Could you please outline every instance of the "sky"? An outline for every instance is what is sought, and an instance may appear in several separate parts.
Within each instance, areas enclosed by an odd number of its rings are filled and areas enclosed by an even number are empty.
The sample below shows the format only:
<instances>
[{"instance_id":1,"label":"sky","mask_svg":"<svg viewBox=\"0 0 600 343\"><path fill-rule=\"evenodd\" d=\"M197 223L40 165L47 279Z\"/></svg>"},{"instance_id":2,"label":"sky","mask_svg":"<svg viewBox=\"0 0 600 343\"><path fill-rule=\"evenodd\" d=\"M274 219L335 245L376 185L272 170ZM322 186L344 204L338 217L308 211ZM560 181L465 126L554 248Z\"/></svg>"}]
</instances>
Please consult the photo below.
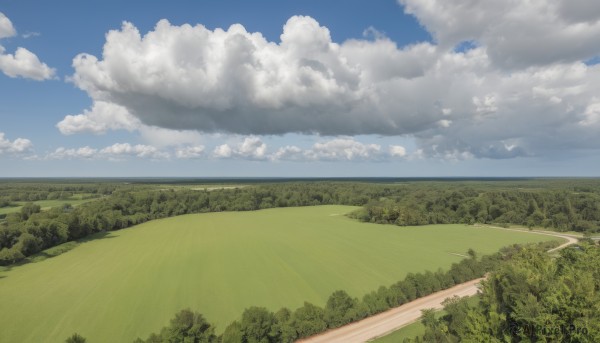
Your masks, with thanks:
<instances>
[{"instance_id":1,"label":"sky","mask_svg":"<svg viewBox=\"0 0 600 343\"><path fill-rule=\"evenodd\" d=\"M600 1L590 0L469 0L219 1L144 1L4 0L0 5L0 177L111 177L126 176L239 177L300 177L553 176L600 176Z\"/></svg>"}]
</instances>

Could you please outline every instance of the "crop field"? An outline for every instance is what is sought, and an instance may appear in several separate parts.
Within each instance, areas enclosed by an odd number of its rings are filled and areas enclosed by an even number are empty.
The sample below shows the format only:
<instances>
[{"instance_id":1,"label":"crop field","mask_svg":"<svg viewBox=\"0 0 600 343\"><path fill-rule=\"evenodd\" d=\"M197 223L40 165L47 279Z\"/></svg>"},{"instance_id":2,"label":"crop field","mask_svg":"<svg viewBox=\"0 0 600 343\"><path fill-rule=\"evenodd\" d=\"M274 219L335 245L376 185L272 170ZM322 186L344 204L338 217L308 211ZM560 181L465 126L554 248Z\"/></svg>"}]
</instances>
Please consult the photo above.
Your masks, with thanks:
<instances>
[{"instance_id":1,"label":"crop field","mask_svg":"<svg viewBox=\"0 0 600 343\"><path fill-rule=\"evenodd\" d=\"M342 288L353 296L360 297L367 292L402 279L407 273L447 268L454 262L458 262L470 247L480 254L491 253L505 245L554 239L550 237L519 232L454 225L407 227L360 223L343 216L356 208L347 205L272 209L250 212L228 212L187 215L153 221L89 240L58 256L0 271L0 342L62 342L75 331L94 342L127 342L159 330L180 309L189 307L202 313L222 331L227 324L240 316L244 308L255 305L275 310L283 306L295 309L306 300L322 306L332 291Z\"/></svg>"}]
</instances>

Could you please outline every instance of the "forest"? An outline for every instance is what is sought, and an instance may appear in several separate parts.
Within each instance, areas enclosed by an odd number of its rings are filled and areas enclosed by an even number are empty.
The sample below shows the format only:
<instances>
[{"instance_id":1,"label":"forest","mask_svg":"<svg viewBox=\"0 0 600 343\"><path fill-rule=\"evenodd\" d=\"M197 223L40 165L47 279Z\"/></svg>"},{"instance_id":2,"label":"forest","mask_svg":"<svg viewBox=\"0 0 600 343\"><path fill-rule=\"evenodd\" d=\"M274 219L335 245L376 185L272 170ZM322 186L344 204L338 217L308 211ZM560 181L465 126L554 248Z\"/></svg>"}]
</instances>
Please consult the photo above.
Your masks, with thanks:
<instances>
[{"instance_id":1,"label":"forest","mask_svg":"<svg viewBox=\"0 0 600 343\"><path fill-rule=\"evenodd\" d=\"M95 233L122 229L151 220L191 213L256 210L277 207L306 206L333 204L363 206L351 216L361 221L400 225L446 224L453 223L493 223L503 225L511 224L565 231L571 230L587 233L600 231L600 182L595 179L534 179L529 180L473 181L417 181L390 183L343 181L260 182L237 188L203 189L171 184L117 182L59 183L46 181L40 182L0 183L0 202L7 207L17 201L28 201L18 211L5 214L0 219L0 265L10 265L49 248L70 241L81 239ZM66 199L76 194L86 196L93 200L75 207L68 204L68 200L62 205L44 211L35 201L53 198Z\"/></svg>"},{"instance_id":2,"label":"forest","mask_svg":"<svg viewBox=\"0 0 600 343\"><path fill-rule=\"evenodd\" d=\"M600 342L600 297L598 292L600 288L600 251L597 246L591 242L582 242L577 248L562 249L560 258L555 258L538 249L525 248L515 254L510 263L500 265L497 270L493 271L483 283L481 298L477 305L471 306L463 299L447 299L444 310L448 313L437 320L431 310L424 311L422 321L426 328L425 335L404 341L407 343L432 342L448 343L467 342Z\"/></svg>"}]
</instances>

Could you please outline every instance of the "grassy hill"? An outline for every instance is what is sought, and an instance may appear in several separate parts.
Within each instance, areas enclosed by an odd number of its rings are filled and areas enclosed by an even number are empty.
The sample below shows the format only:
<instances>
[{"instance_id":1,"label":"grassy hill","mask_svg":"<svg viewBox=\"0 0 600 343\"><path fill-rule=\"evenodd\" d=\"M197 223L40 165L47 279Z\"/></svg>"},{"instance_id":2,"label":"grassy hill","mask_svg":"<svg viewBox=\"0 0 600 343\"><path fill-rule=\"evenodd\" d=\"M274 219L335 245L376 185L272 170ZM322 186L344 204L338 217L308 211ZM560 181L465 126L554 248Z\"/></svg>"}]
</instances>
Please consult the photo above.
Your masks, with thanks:
<instances>
[{"instance_id":1,"label":"grassy hill","mask_svg":"<svg viewBox=\"0 0 600 343\"><path fill-rule=\"evenodd\" d=\"M481 254L493 252L507 244L552 239L541 235L455 225L404 227L359 223L342 215L356 208L347 206L312 207L272 209L252 212L232 212L188 215L154 221L106 235L101 239L86 242L63 254L40 262L27 264L0 272L0 342L60 342L75 331L88 338L89 342L126 342L147 334L165 325L176 311L187 307L201 312L221 330L240 315L243 309L252 305L265 306L274 311L283 305L295 309L306 300L322 306L332 291L342 288L357 298L381 285L388 285L403 278L407 273L448 267L471 247Z\"/></svg>"}]
</instances>

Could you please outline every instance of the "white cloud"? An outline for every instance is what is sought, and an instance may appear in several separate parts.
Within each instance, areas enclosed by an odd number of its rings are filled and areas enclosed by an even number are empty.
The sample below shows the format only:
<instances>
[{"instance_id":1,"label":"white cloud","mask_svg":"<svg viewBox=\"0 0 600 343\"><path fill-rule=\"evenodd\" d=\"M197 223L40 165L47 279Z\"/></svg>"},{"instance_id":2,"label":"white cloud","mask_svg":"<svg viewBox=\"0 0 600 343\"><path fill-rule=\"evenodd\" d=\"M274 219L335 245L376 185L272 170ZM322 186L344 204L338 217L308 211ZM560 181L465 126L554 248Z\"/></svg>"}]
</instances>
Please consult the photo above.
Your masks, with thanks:
<instances>
[{"instance_id":1,"label":"white cloud","mask_svg":"<svg viewBox=\"0 0 600 343\"><path fill-rule=\"evenodd\" d=\"M296 146L292 146L288 145L280 148L274 153L271 156L271 160L278 161L278 160L293 161L302 161L307 160L303 150Z\"/></svg>"},{"instance_id":2,"label":"white cloud","mask_svg":"<svg viewBox=\"0 0 600 343\"><path fill-rule=\"evenodd\" d=\"M41 63L37 56L25 48L19 47L13 55L4 53L5 49L0 46L0 69L3 73L12 78L19 77L27 78L39 81L50 79L54 77L55 73L55 69L48 67L45 63Z\"/></svg>"},{"instance_id":3,"label":"white cloud","mask_svg":"<svg viewBox=\"0 0 600 343\"><path fill-rule=\"evenodd\" d=\"M18 138L12 141L6 138L4 133L0 131L0 155L5 154L20 154L28 152L32 150L33 146L32 142L28 139L22 138Z\"/></svg>"},{"instance_id":4,"label":"white cloud","mask_svg":"<svg viewBox=\"0 0 600 343\"><path fill-rule=\"evenodd\" d=\"M438 125L441 127L445 128L449 127L452 123L452 122L453 121L444 119L439 121L438 120Z\"/></svg>"},{"instance_id":5,"label":"white cloud","mask_svg":"<svg viewBox=\"0 0 600 343\"><path fill-rule=\"evenodd\" d=\"M307 157L316 160L354 160L361 159L366 160L373 159L381 153L381 146L376 144L364 144L356 141L350 138L337 138L332 140L321 143L315 143L312 148L306 152Z\"/></svg>"},{"instance_id":6,"label":"white cloud","mask_svg":"<svg viewBox=\"0 0 600 343\"><path fill-rule=\"evenodd\" d=\"M587 106L584 112L584 118L578 123L584 126L589 126L593 125L600 124L600 99L594 98L593 100L594 102Z\"/></svg>"},{"instance_id":7,"label":"white cloud","mask_svg":"<svg viewBox=\"0 0 600 343\"><path fill-rule=\"evenodd\" d=\"M406 156L430 156L449 159L480 158L507 158L548 154L575 149L599 149L600 139L593 125L582 125L595 113L588 109L600 86L600 66L588 66L579 61L590 54L600 54L600 44L594 44L597 21L584 11L568 14L555 2L534 1L530 2L500 1L494 3L475 0L453 2L405 0L406 10L415 15L437 37L438 43L422 43L401 47L382 35L370 40L350 40L339 44L331 41L329 30L308 17L292 17L284 26L280 43L267 41L260 33L249 33L240 25L210 31L201 25L174 26L164 20L143 36L131 22L108 33L101 58L81 53L74 60L73 82L95 100L126 109L127 114L118 114L124 118L137 117L141 123L136 129L144 136L144 130L162 136L155 127L178 131L186 139L173 139L173 145L200 145L199 135L190 134L191 130L207 133L229 133L245 135L275 135L289 133L316 134L323 136L352 136L366 134L415 137L418 152ZM248 141L223 144L211 151L214 157L287 160L323 159L361 158L360 149L350 147L316 146L306 149L290 145L269 155L258 137ZM536 44L518 41L522 35L508 30L512 24L540 40L540 53L534 51ZM548 32L558 34L556 44L548 45L545 36L533 34L551 24L557 25ZM465 40L476 40L474 47L464 52L456 52L453 46ZM90 125L71 124L71 132L81 132ZM526 24L522 17L534 10L544 10L534 14ZM574 42L583 42L581 47L564 54ZM144 138L153 145L168 146L164 144ZM473 14L472 22L463 18ZM377 155L371 147L368 154ZM106 126L98 131L112 129Z\"/></svg>"},{"instance_id":8,"label":"white cloud","mask_svg":"<svg viewBox=\"0 0 600 343\"><path fill-rule=\"evenodd\" d=\"M127 108L115 104L102 101L96 101L90 110L84 110L83 114L73 115L68 115L56 125L62 134L70 135L75 133L88 132L96 134L102 134L110 130L124 129L130 131L137 129L142 125L137 118L129 114Z\"/></svg>"},{"instance_id":9,"label":"white cloud","mask_svg":"<svg viewBox=\"0 0 600 343\"><path fill-rule=\"evenodd\" d=\"M184 130L173 130L152 126L141 125L138 129L143 140L153 146L160 147L191 145L198 145L202 140L202 136L198 131Z\"/></svg>"},{"instance_id":10,"label":"white cloud","mask_svg":"<svg viewBox=\"0 0 600 343\"><path fill-rule=\"evenodd\" d=\"M359 142L352 138L342 137L326 141L316 143L308 149L302 149L296 146L285 146L280 148L274 153L269 156L271 160L280 161L364 161L368 160L375 161L383 159L385 157L381 149L381 146L377 144L367 144Z\"/></svg>"},{"instance_id":11,"label":"white cloud","mask_svg":"<svg viewBox=\"0 0 600 343\"><path fill-rule=\"evenodd\" d=\"M201 145L199 146L192 146L182 147L177 149L175 154L177 158L182 159L195 159L199 158L204 157L204 155L205 147Z\"/></svg>"},{"instance_id":12,"label":"white cloud","mask_svg":"<svg viewBox=\"0 0 600 343\"><path fill-rule=\"evenodd\" d=\"M4 47L0 45L0 71L12 78L19 77L27 78L37 80L39 81L53 78L55 74L55 69L49 67L44 63L42 63L36 55L23 47L18 47L14 54L6 53ZM10 20L0 11L0 39L15 36L16 32Z\"/></svg>"},{"instance_id":13,"label":"white cloud","mask_svg":"<svg viewBox=\"0 0 600 343\"><path fill-rule=\"evenodd\" d=\"M405 157L406 155L406 150L403 146L395 145L390 145L389 148L389 152L392 157Z\"/></svg>"},{"instance_id":14,"label":"white cloud","mask_svg":"<svg viewBox=\"0 0 600 343\"><path fill-rule=\"evenodd\" d=\"M11 37L16 35L16 31L13 26L12 23L9 18L5 16L1 11L0 14L0 39L5 38Z\"/></svg>"},{"instance_id":15,"label":"white cloud","mask_svg":"<svg viewBox=\"0 0 600 343\"><path fill-rule=\"evenodd\" d=\"M65 159L92 159L97 158L98 150L88 146L78 148L67 148L61 147L57 148L54 152L50 153L46 156L46 159L56 159L60 160Z\"/></svg>"},{"instance_id":16,"label":"white cloud","mask_svg":"<svg viewBox=\"0 0 600 343\"><path fill-rule=\"evenodd\" d=\"M116 143L112 145L101 149L92 148L88 146L77 148L69 148L59 147L53 152L46 155L45 159L87 159L85 160L98 159L121 160L128 157L132 157L152 159L165 159L169 158L169 154L154 147L146 145L132 145L128 143Z\"/></svg>"},{"instance_id":17,"label":"white cloud","mask_svg":"<svg viewBox=\"0 0 600 343\"><path fill-rule=\"evenodd\" d=\"M213 155L218 158L229 158L232 156L233 152L232 148L227 144L223 144L216 147L213 152Z\"/></svg>"},{"instance_id":18,"label":"white cloud","mask_svg":"<svg viewBox=\"0 0 600 343\"><path fill-rule=\"evenodd\" d=\"M267 158L267 146L260 138L253 136L245 138L242 142L235 144L225 144L217 146L213 151L213 156L219 158L238 158L254 160L263 160Z\"/></svg>"},{"instance_id":19,"label":"white cloud","mask_svg":"<svg viewBox=\"0 0 600 343\"><path fill-rule=\"evenodd\" d=\"M436 122L439 113L432 115L425 112L417 116L411 114L418 105L411 102L412 94L396 95L412 88L407 80L423 76L441 55L433 45L426 43L400 49L386 38L373 41L350 41L341 45L332 42L328 30L309 17L291 17L286 24L279 44L267 41L260 33L249 33L240 25L233 25L226 31L219 29L211 31L200 25L173 26L165 20L160 21L154 30L142 36L132 24L125 23L122 29L108 32L102 60L87 54L79 54L72 62L76 71L72 78L73 82L97 101L109 102L125 107L147 125L180 130L195 129L204 132L219 132L241 134L281 134L292 132L332 135L368 133L389 135L404 134L424 129Z\"/></svg>"},{"instance_id":20,"label":"white cloud","mask_svg":"<svg viewBox=\"0 0 600 343\"><path fill-rule=\"evenodd\" d=\"M198 144L201 140L202 136L199 132L191 130L174 130L153 126L143 125L138 118L130 114L126 107L103 101L95 101L90 110L84 110L82 114L72 115L68 115L61 121L56 126L62 134L67 135L85 133L104 134L111 130L120 130L135 131L139 132L142 140L155 147L163 147L181 145Z\"/></svg>"},{"instance_id":21,"label":"white cloud","mask_svg":"<svg viewBox=\"0 0 600 343\"><path fill-rule=\"evenodd\" d=\"M39 37L41 34L38 32L27 32L23 34L22 33L22 37L26 39L34 37Z\"/></svg>"},{"instance_id":22,"label":"white cloud","mask_svg":"<svg viewBox=\"0 0 600 343\"><path fill-rule=\"evenodd\" d=\"M128 143L116 143L103 149L98 152L103 156L113 159L118 159L124 157L133 156L141 158L160 159L166 159L170 156L167 152L161 151L155 147L147 145L138 144L136 145L132 145Z\"/></svg>"},{"instance_id":23,"label":"white cloud","mask_svg":"<svg viewBox=\"0 0 600 343\"><path fill-rule=\"evenodd\" d=\"M478 96L473 97L473 104L476 106L475 111L480 114L490 114L495 112L498 110L498 106L496 104L496 97L492 94L488 94L482 99L481 100Z\"/></svg>"},{"instance_id":24,"label":"white cloud","mask_svg":"<svg viewBox=\"0 0 600 343\"><path fill-rule=\"evenodd\" d=\"M491 60L498 65L507 68L522 68L559 62L571 62L583 60L598 55L600 51L600 5L595 0L536 0L532 1L512 0L461 0L457 1L437 0L399 0L405 7L406 12L415 16L443 47L453 47L462 42L473 40L487 48Z\"/></svg>"}]
</instances>

